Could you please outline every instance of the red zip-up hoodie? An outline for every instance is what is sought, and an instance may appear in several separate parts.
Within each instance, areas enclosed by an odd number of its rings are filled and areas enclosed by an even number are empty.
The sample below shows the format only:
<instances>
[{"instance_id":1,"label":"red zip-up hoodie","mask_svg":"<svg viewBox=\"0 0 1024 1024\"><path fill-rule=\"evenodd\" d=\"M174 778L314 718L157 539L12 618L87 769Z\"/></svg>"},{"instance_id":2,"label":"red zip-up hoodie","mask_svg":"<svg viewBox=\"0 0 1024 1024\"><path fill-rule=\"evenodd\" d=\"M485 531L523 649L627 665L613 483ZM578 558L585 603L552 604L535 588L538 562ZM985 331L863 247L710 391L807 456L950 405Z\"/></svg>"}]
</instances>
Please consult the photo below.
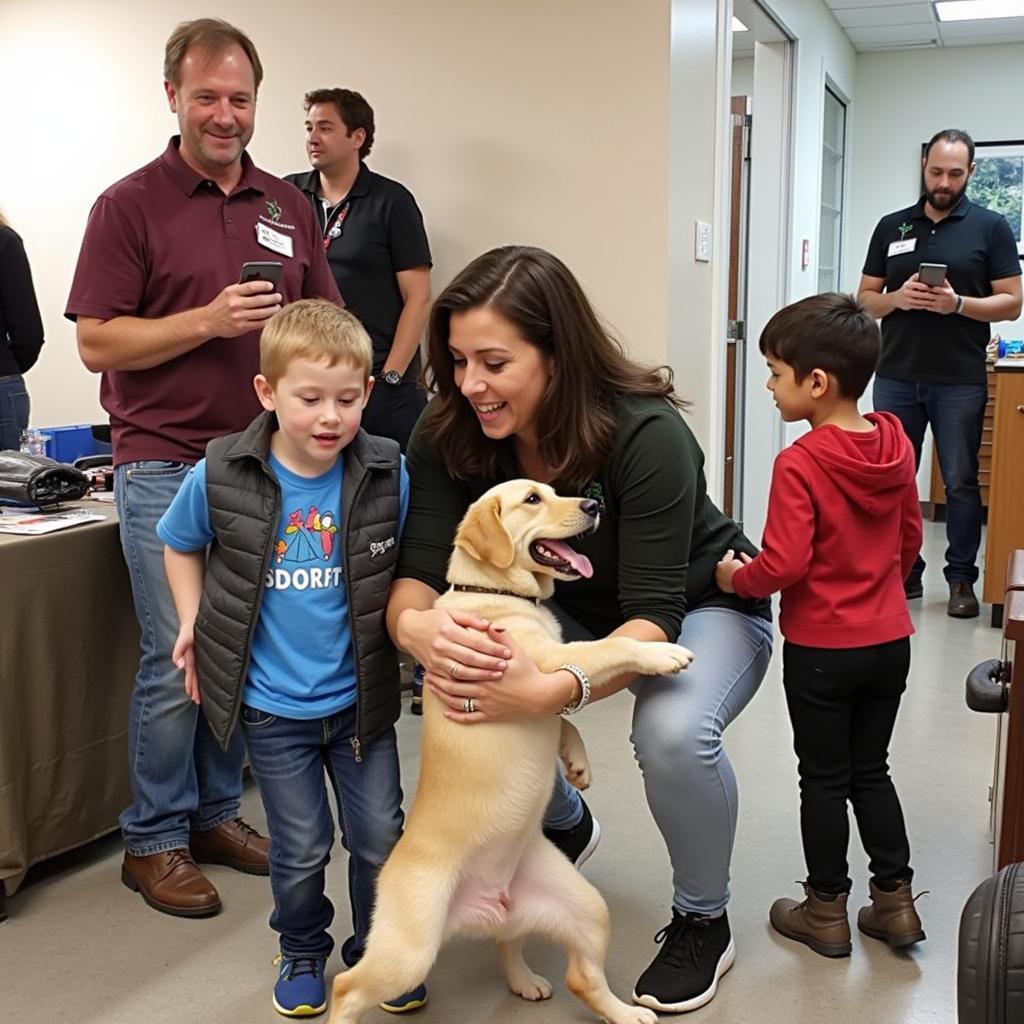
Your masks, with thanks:
<instances>
[{"instance_id":1,"label":"red zip-up hoodie","mask_svg":"<svg viewBox=\"0 0 1024 1024\"><path fill-rule=\"evenodd\" d=\"M828 425L811 430L778 455L774 467L761 554L731 577L735 592L744 598L764 597L781 590L780 629L786 639L798 645L827 648L848 648L876 645L905 637L914 633L902 584L921 546L922 530L913 451L898 419L888 412L866 414L876 429L859 434Z\"/></svg>"}]
</instances>

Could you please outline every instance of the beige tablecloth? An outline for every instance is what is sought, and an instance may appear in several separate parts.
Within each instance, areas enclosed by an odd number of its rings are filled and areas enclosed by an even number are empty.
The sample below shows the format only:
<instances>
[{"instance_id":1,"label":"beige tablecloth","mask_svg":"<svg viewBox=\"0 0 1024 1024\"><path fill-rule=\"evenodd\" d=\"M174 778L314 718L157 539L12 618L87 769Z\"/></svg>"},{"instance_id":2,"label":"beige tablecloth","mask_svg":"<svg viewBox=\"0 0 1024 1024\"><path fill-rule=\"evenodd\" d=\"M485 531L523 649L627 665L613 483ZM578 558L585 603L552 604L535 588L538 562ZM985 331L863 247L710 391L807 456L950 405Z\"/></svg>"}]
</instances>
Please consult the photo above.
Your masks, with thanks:
<instances>
[{"instance_id":1,"label":"beige tablecloth","mask_svg":"<svg viewBox=\"0 0 1024 1024\"><path fill-rule=\"evenodd\" d=\"M130 801L126 740L129 699L139 658L138 633L127 572L119 544L117 516L113 506L87 500L76 505L103 513L105 520L38 537L0 535L0 884L9 895L18 888L29 866L115 829L119 813Z\"/></svg>"}]
</instances>

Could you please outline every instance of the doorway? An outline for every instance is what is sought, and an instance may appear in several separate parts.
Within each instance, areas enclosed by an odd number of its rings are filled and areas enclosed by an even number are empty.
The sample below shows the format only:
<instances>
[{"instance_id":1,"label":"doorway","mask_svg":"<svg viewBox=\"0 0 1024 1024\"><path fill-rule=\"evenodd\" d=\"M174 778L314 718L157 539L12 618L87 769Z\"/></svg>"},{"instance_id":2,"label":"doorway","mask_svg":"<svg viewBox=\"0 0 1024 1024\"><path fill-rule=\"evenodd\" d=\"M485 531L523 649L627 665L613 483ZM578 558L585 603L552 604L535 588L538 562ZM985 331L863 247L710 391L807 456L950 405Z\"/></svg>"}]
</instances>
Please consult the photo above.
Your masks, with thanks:
<instances>
[{"instance_id":1,"label":"doorway","mask_svg":"<svg viewBox=\"0 0 1024 1024\"><path fill-rule=\"evenodd\" d=\"M733 43L730 128L734 135L729 176L731 190L728 281L728 316L725 394L725 423L723 507L756 542L763 529L773 458L782 445L781 425L763 390L765 371L756 341L766 321L785 303L788 292L788 241L790 234L790 193L792 145L793 41L766 9L754 0L735 0L734 13L744 31L734 24Z\"/></svg>"}]
</instances>

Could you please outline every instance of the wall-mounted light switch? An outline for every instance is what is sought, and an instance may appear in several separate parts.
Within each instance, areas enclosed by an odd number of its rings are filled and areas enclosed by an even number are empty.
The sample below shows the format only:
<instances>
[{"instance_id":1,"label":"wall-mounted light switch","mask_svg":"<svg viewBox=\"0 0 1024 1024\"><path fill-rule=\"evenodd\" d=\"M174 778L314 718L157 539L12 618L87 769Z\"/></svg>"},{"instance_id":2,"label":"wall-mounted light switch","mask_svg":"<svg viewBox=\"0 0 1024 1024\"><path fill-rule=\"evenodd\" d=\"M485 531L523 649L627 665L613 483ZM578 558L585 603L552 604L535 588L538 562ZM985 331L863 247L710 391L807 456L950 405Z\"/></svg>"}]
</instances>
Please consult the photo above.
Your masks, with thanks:
<instances>
[{"instance_id":1,"label":"wall-mounted light switch","mask_svg":"<svg viewBox=\"0 0 1024 1024\"><path fill-rule=\"evenodd\" d=\"M695 245L695 261L710 262L711 258L711 243L712 235L710 223L696 220Z\"/></svg>"}]
</instances>

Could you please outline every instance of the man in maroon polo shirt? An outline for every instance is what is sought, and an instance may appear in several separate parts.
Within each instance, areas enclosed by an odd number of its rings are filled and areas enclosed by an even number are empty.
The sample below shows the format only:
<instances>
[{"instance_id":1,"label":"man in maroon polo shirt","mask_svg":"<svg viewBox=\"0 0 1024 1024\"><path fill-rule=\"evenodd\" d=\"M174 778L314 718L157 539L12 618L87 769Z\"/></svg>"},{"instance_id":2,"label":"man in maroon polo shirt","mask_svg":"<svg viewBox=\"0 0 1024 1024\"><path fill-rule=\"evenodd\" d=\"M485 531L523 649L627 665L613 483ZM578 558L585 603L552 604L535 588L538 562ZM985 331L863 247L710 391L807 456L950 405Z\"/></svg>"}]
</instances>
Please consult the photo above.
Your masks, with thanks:
<instances>
[{"instance_id":1,"label":"man in maroon polo shirt","mask_svg":"<svg viewBox=\"0 0 1024 1024\"><path fill-rule=\"evenodd\" d=\"M120 816L126 849L121 879L156 909L179 916L204 916L220 911L219 895L194 862L221 863L251 874L268 874L268 841L239 818L243 740L239 729L223 751L184 690L181 674L169 658L179 625L164 573L163 548L154 527L211 438L243 429L260 410L251 381L258 370L258 339L263 323L284 304L308 296L340 301L313 213L298 189L256 168L245 150L253 132L256 96L263 72L255 47L244 33L217 18L180 24L166 43L165 90L181 131L159 158L105 190L91 211L66 311L77 323L78 352L89 370L102 373L101 403L110 415L121 538L142 635L142 655L130 712L129 747L133 802ZM274 261L282 264L280 282L238 283L243 262Z\"/></svg>"}]
</instances>

